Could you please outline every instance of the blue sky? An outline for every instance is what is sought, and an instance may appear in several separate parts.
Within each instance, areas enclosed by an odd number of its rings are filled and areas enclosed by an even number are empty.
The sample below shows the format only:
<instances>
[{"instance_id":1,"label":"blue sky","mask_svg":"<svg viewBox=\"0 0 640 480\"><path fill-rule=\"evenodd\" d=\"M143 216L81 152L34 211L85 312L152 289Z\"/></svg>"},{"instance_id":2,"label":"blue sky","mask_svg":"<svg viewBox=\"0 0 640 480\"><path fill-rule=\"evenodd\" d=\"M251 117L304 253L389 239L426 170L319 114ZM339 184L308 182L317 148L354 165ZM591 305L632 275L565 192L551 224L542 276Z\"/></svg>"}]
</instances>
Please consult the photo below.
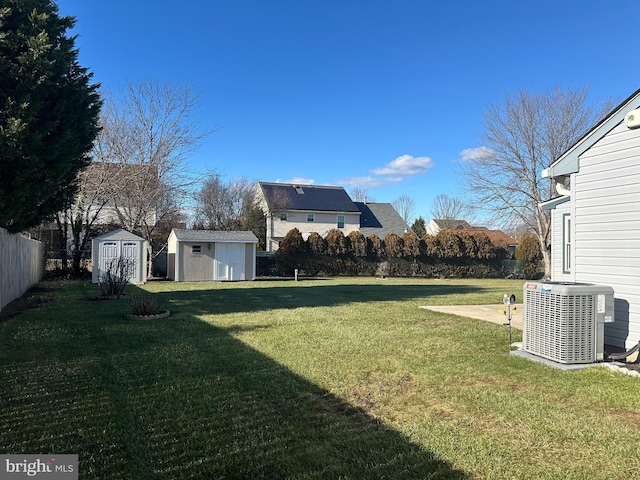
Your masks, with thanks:
<instances>
[{"instance_id":1,"label":"blue sky","mask_svg":"<svg viewBox=\"0 0 640 480\"><path fill-rule=\"evenodd\" d=\"M186 0L180 2L161 0L58 0L60 14L76 16L80 63L94 72L94 80L115 91L127 81L153 80L175 84L190 84L200 95L196 120L203 130L219 127L187 161L193 170L215 170L228 179L241 176L258 181L281 181L363 188L377 202L390 202L405 194L415 201L414 215L430 219L431 202L437 194L460 195L457 166L479 143L483 113L491 103L499 103L505 95L522 89L537 93L554 88L589 88L591 101L609 97L621 101L640 87L640 65L637 60L637 20L640 16L640 3L636 0L421 1L277 0Z\"/></svg>"}]
</instances>

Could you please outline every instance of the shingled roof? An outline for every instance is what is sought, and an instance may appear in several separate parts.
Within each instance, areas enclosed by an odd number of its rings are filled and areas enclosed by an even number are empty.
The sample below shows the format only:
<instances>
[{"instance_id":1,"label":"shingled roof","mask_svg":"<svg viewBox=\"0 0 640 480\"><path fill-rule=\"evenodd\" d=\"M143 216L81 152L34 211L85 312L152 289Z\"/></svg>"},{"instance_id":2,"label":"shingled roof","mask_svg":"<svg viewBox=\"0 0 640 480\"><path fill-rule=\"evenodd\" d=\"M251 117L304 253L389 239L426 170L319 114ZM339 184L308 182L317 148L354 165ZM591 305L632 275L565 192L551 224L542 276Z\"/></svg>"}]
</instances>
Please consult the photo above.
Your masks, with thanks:
<instances>
[{"instance_id":1,"label":"shingled roof","mask_svg":"<svg viewBox=\"0 0 640 480\"><path fill-rule=\"evenodd\" d=\"M500 230L491 230L485 227L472 227L471 229L467 229L456 231L459 232L465 232L471 234L478 233L482 233L486 235L494 243L501 241L505 243L509 246L517 246L519 242L507 234Z\"/></svg>"},{"instance_id":2,"label":"shingled roof","mask_svg":"<svg viewBox=\"0 0 640 480\"><path fill-rule=\"evenodd\" d=\"M358 208L351 199L343 187L329 186L303 185L292 184L258 182L270 211L292 210L311 211L346 212L359 212Z\"/></svg>"},{"instance_id":3,"label":"shingled roof","mask_svg":"<svg viewBox=\"0 0 640 480\"><path fill-rule=\"evenodd\" d=\"M449 219L432 219L437 224L440 229L455 230L465 230L474 228L465 220Z\"/></svg>"},{"instance_id":4,"label":"shingled roof","mask_svg":"<svg viewBox=\"0 0 640 480\"><path fill-rule=\"evenodd\" d=\"M254 233L250 231L226 231L198 230L172 229L178 241L199 242L234 242L255 243L259 242Z\"/></svg>"},{"instance_id":5,"label":"shingled roof","mask_svg":"<svg viewBox=\"0 0 640 480\"><path fill-rule=\"evenodd\" d=\"M395 233L401 237L409 228L407 224L397 212L390 203L374 203L354 202L361 212L360 223L360 232L366 237L372 234L376 235L381 239L389 233Z\"/></svg>"}]
</instances>

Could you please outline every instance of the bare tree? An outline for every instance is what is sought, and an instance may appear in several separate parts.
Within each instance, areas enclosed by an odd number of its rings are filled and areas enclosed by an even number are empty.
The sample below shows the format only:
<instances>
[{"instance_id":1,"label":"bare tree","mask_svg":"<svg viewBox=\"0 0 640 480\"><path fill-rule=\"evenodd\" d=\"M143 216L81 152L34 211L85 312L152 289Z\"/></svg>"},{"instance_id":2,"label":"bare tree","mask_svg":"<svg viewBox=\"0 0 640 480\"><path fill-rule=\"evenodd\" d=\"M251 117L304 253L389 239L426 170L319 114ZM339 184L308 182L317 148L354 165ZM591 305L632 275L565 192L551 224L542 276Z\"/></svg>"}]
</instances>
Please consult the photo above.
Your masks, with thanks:
<instances>
[{"instance_id":1,"label":"bare tree","mask_svg":"<svg viewBox=\"0 0 640 480\"><path fill-rule=\"evenodd\" d=\"M541 172L553 162L584 134L611 106L610 102L598 107L587 104L587 89L569 90L556 89L538 94L520 91L515 95L506 94L503 102L491 105L484 115L484 131L481 137L484 146L475 150L476 155L467 158L462 167L463 180L475 204L481 206L491 217L492 221L507 228L511 225L524 224L534 233L540 244L545 266L545 276L549 276L551 270L550 257L550 215L540 208L540 203L551 198L553 185L547 180L541 178Z\"/></svg>"},{"instance_id":2,"label":"bare tree","mask_svg":"<svg viewBox=\"0 0 640 480\"><path fill-rule=\"evenodd\" d=\"M351 199L355 202L375 202L375 200L369 193L367 189L359 187L355 187L350 190L350 195Z\"/></svg>"},{"instance_id":3,"label":"bare tree","mask_svg":"<svg viewBox=\"0 0 640 480\"><path fill-rule=\"evenodd\" d=\"M136 83L127 83L126 88L118 95L107 93L102 114L102 133L94 150L94 157L100 161L119 164L119 185L115 190L111 205L121 226L126 229L139 234L148 241L149 277L153 275L154 235L155 228L165 217L174 215L183 208L188 197L188 190L197 182L197 178L188 170L186 160L202 140L215 130L201 131L191 119L197 105L198 96L187 86L179 86L148 81Z\"/></svg>"},{"instance_id":4,"label":"bare tree","mask_svg":"<svg viewBox=\"0 0 640 480\"><path fill-rule=\"evenodd\" d=\"M116 164L93 162L77 174L77 181L78 188L75 196L69 199L64 210L56 214L55 221L61 238L64 244L70 246L72 258L72 270L75 275L79 275L82 258L88 249L92 230L99 220L103 220L105 208L111 202L114 189L117 185L118 179L118 170ZM66 270L66 258L63 258L63 270Z\"/></svg>"},{"instance_id":5,"label":"bare tree","mask_svg":"<svg viewBox=\"0 0 640 480\"><path fill-rule=\"evenodd\" d=\"M456 197L451 197L445 194L439 194L434 198L431 210L431 215L433 219L450 220L455 220L459 219L466 220L469 213L469 210L466 204L460 199Z\"/></svg>"},{"instance_id":6,"label":"bare tree","mask_svg":"<svg viewBox=\"0 0 640 480\"><path fill-rule=\"evenodd\" d=\"M240 177L225 183L218 174L212 174L206 179L197 195L197 222L212 230L235 230L247 228L252 212L259 208L259 200L256 195L256 182ZM264 215L260 216L264 223Z\"/></svg>"},{"instance_id":7,"label":"bare tree","mask_svg":"<svg viewBox=\"0 0 640 480\"><path fill-rule=\"evenodd\" d=\"M402 195L391 203L394 208L407 224L411 218L415 207L415 201L411 198L405 195Z\"/></svg>"}]
</instances>

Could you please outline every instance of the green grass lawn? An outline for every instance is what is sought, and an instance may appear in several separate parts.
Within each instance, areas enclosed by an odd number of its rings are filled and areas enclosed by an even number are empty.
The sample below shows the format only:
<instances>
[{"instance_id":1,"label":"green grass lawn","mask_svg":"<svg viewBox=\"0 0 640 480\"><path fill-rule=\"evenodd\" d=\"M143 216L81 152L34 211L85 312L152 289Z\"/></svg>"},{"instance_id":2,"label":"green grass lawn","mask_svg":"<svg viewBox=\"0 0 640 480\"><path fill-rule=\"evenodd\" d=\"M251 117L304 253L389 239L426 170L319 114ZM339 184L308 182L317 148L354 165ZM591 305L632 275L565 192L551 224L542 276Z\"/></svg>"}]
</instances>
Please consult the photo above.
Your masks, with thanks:
<instances>
[{"instance_id":1,"label":"green grass lawn","mask_svg":"<svg viewBox=\"0 0 640 480\"><path fill-rule=\"evenodd\" d=\"M521 297L522 281L335 278L299 281L278 279L236 283L187 283L153 282L141 288L129 286L125 293L143 291L157 296L161 307L171 309L170 318L148 321L126 320L127 300L97 301L98 287L79 283L43 282L21 299L22 310L7 309L0 318L0 453L78 453L81 478L122 479L183 478L374 479L378 478L585 479L635 478L640 470L640 380L602 368L566 372L508 354L509 331L505 326L419 309L420 305L500 303L505 291Z\"/></svg>"}]
</instances>

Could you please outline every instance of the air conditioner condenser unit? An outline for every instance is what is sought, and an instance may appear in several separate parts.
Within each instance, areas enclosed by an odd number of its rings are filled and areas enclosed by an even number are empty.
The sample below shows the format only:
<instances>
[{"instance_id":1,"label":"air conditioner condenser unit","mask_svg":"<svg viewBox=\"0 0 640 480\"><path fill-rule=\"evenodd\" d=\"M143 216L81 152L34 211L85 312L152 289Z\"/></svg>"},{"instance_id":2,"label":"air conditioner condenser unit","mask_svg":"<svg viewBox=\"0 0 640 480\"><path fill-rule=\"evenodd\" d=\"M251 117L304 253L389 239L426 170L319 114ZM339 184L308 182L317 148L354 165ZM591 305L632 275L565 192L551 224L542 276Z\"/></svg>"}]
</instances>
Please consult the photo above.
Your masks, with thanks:
<instances>
[{"instance_id":1,"label":"air conditioner condenser unit","mask_svg":"<svg viewBox=\"0 0 640 480\"><path fill-rule=\"evenodd\" d=\"M614 321L614 293L612 288L608 286L582 283L548 282L526 282L523 287L523 351L563 364L574 364L591 363L604 360L604 323Z\"/></svg>"}]
</instances>

